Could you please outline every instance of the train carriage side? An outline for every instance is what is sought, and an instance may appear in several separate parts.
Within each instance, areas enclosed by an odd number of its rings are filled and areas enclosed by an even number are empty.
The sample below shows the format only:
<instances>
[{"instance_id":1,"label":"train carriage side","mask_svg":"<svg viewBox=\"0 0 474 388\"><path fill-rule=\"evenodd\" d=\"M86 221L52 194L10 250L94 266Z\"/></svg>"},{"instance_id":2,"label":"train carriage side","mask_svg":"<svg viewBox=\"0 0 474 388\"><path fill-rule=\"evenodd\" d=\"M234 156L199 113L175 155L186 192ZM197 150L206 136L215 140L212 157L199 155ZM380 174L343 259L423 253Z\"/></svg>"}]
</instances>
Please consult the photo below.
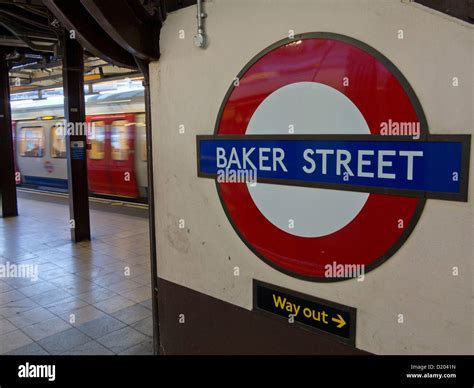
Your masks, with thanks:
<instances>
[{"instance_id":1,"label":"train carriage side","mask_svg":"<svg viewBox=\"0 0 474 388\"><path fill-rule=\"evenodd\" d=\"M16 182L26 186L44 189L50 188L61 191L67 191L67 168L65 160L66 152L64 138L58 130L61 119L61 106L57 98L52 101L39 100L35 103L28 101L21 101L13 105L12 110L15 145L15 155L17 168L21 178Z\"/></svg>"},{"instance_id":2,"label":"train carriage side","mask_svg":"<svg viewBox=\"0 0 474 388\"><path fill-rule=\"evenodd\" d=\"M135 198L146 196L147 191L146 168L146 141L144 137L143 90L88 96L86 102L87 122L93 124L88 135L88 165L89 187L91 193L112 196ZM63 121L62 114L63 110L62 101L35 101L33 107L31 102L14 102L12 106L14 135L16 139L16 162L21 175L21 183L30 187L45 188L67 191L66 145L64 135L64 126L60 128Z\"/></svg>"},{"instance_id":3,"label":"train carriage side","mask_svg":"<svg viewBox=\"0 0 474 388\"><path fill-rule=\"evenodd\" d=\"M143 181L143 170L146 174L146 159L144 164L136 161L142 157L140 150L142 139L138 134L142 130L137 128L137 123L143 115L144 107L143 90L136 90L118 93L92 95L88 101L88 115L87 119L90 129L88 159L88 167L90 190L97 193L121 197L136 198L143 197L146 193L147 180Z\"/></svg>"}]
</instances>

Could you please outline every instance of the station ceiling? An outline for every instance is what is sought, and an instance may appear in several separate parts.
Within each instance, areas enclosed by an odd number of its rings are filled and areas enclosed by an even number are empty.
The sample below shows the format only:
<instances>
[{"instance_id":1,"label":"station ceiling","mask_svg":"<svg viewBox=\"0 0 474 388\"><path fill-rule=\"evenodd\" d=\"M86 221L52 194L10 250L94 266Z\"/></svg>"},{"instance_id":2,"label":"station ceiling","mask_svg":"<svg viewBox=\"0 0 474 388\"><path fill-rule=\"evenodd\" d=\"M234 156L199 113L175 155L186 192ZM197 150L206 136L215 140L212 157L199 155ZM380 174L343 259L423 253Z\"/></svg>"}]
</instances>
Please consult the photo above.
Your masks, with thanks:
<instances>
[{"instance_id":1,"label":"station ceiling","mask_svg":"<svg viewBox=\"0 0 474 388\"><path fill-rule=\"evenodd\" d=\"M159 35L162 24L168 12L194 4L196 0L0 0L0 50L7 53L11 69L10 76L13 92L33 88L44 88L58 86L61 82L61 42L64 34L73 31L74 36L85 49L85 75L86 81L132 75L137 74L137 60L146 62L159 59Z\"/></svg>"},{"instance_id":2,"label":"station ceiling","mask_svg":"<svg viewBox=\"0 0 474 388\"><path fill-rule=\"evenodd\" d=\"M11 68L11 78L14 91L37 87L47 87L54 86L61 82L61 43L63 34L73 30L76 39L85 49L86 80L132 74L137 71L137 63L157 60L160 54L159 41L160 30L168 12L196 4L196 0L0 0L0 50L7 52ZM415 0L422 4L472 23L474 15L474 0Z\"/></svg>"}]
</instances>

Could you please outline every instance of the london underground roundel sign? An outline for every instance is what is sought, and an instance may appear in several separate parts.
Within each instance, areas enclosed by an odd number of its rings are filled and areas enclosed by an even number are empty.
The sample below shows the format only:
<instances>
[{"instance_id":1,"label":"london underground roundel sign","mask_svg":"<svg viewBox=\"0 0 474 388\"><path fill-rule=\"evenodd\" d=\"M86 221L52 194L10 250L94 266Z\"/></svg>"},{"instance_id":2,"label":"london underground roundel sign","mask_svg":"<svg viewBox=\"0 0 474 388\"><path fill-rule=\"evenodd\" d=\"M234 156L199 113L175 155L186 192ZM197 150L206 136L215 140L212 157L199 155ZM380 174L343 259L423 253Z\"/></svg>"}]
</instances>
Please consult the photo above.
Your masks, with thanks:
<instances>
[{"instance_id":1,"label":"london underground roundel sign","mask_svg":"<svg viewBox=\"0 0 474 388\"><path fill-rule=\"evenodd\" d=\"M235 230L250 249L269 265L292 276L315 281L337 281L347 277L328 276L328 267L360 265L366 273L378 266L395 253L409 236L420 216L427 198L467 201L467 173L470 139L467 135L430 135L422 108L408 82L396 67L380 53L363 43L341 35L326 33L311 33L280 41L258 54L237 76L223 101L212 136L198 136L198 176L215 179L222 205Z\"/></svg>"}]
</instances>

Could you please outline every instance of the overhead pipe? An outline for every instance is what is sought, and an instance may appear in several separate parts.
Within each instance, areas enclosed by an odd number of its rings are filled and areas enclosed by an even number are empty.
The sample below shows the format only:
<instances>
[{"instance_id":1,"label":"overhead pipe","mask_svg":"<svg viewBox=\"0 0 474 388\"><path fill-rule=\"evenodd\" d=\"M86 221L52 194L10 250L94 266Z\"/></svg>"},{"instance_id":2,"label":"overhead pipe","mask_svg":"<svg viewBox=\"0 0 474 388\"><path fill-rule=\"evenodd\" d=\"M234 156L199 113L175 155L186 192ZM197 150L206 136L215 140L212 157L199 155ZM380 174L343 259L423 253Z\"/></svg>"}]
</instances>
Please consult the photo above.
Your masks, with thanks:
<instances>
[{"instance_id":1,"label":"overhead pipe","mask_svg":"<svg viewBox=\"0 0 474 388\"><path fill-rule=\"evenodd\" d=\"M19 9L15 12L11 10L0 7L0 13L1 13L8 16L13 18L20 22L26 24L30 24L28 25L33 26L37 29L48 30L48 25L38 20L34 20L33 16L28 14L24 12L19 12Z\"/></svg>"},{"instance_id":2,"label":"overhead pipe","mask_svg":"<svg viewBox=\"0 0 474 388\"><path fill-rule=\"evenodd\" d=\"M207 16L207 15L204 11L203 13L203 8L202 4L203 0L197 0L197 33L194 37L194 44L198 47L203 49L206 48L207 44L207 36L204 29L204 20Z\"/></svg>"},{"instance_id":3,"label":"overhead pipe","mask_svg":"<svg viewBox=\"0 0 474 388\"><path fill-rule=\"evenodd\" d=\"M8 17L0 15L0 25L2 25L14 35L15 37L23 42L31 49L37 51L54 52L54 44L48 45L39 45L33 42L28 36L28 35L24 29L23 32L20 25Z\"/></svg>"}]
</instances>

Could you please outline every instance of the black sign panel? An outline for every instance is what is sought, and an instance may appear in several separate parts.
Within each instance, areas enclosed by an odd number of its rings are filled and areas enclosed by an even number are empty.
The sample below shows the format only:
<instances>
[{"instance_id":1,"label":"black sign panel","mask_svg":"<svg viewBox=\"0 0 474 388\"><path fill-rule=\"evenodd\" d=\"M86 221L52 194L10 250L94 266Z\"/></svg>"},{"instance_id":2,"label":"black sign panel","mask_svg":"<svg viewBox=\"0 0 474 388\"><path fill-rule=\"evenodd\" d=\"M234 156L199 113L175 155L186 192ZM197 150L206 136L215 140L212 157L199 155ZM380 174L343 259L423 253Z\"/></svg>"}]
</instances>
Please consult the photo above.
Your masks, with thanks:
<instances>
[{"instance_id":1,"label":"black sign panel","mask_svg":"<svg viewBox=\"0 0 474 388\"><path fill-rule=\"evenodd\" d=\"M351 307L292 291L279 287L258 281L254 279L254 292L253 297L254 305L254 309L283 319L287 322L306 328L316 330L321 333L329 334L334 338L351 345L355 347L356 309Z\"/></svg>"}]
</instances>

